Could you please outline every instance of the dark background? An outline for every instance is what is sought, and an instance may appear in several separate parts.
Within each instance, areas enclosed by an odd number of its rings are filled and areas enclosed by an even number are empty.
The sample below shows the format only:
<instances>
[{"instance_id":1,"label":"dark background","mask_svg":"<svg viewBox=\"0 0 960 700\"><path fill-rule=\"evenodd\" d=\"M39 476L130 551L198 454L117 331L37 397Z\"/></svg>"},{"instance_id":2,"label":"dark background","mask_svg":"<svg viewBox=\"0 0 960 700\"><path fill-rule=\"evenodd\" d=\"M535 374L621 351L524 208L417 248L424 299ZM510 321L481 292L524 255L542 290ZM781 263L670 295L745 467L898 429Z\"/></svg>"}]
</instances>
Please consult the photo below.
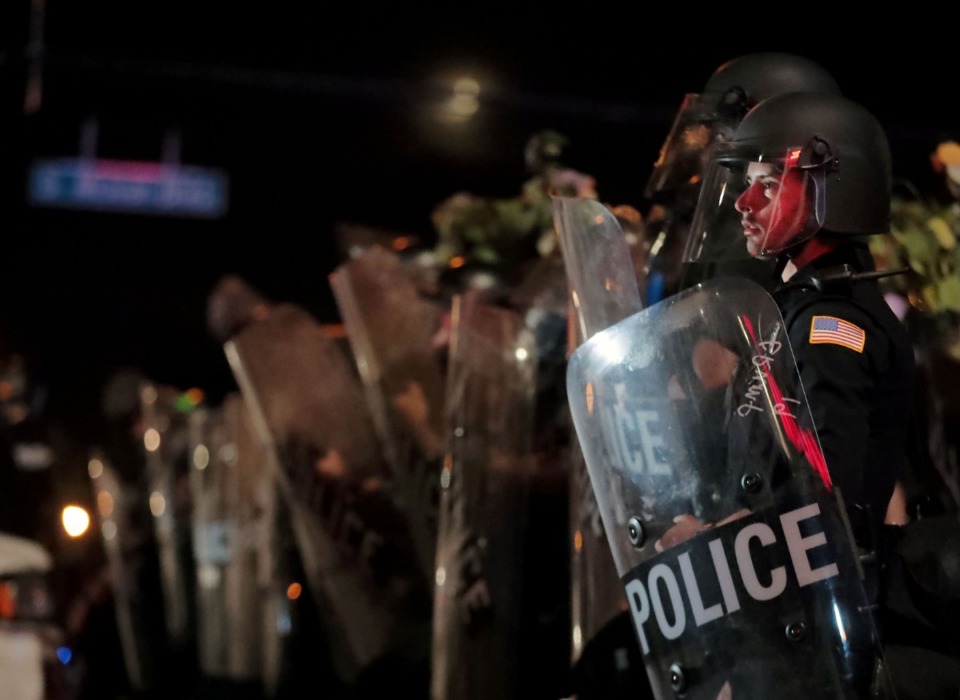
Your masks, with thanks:
<instances>
[{"instance_id":1,"label":"dark background","mask_svg":"<svg viewBox=\"0 0 960 700\"><path fill-rule=\"evenodd\" d=\"M928 157L940 137L960 127L953 87L956 59L950 38L930 36L935 27L956 24L947 16L931 14L914 40L849 42L830 26L788 27L737 43L748 31L699 18L701 37L690 36L691 9L678 7L672 22L644 25L630 12L595 5L525 12L493 7L415 12L394 5L354 7L290 3L152 2L7 0L3 25L3 255L0 270L0 350L20 349L50 384L50 411L81 429L97 410L101 385L120 366L136 367L159 382L204 388L214 401L233 386L221 347L205 330L205 298L224 273L239 273L271 299L302 303L323 322L339 321L326 276L343 260L333 231L338 221L359 223L431 239L430 210L458 190L491 197L516 197L525 178L523 146L534 133L551 128L570 138L566 163L596 177L602 201L639 205L642 187L684 93L699 91L716 66L740 53L777 50L803 54L825 65L844 91L876 114L890 134L895 172L924 188L933 186ZM96 157L157 162L173 138L183 164L222 168L230 177L230 210L223 219L205 220L31 208L25 198L26 171L34 157L80 156L85 123L96 123ZM449 92L450 76L471 73L484 85L479 113L467 124L441 124L432 117ZM22 104L31 69L43 77L40 107L25 111ZM31 7L41 7L42 25L30 21Z\"/></svg>"}]
</instances>

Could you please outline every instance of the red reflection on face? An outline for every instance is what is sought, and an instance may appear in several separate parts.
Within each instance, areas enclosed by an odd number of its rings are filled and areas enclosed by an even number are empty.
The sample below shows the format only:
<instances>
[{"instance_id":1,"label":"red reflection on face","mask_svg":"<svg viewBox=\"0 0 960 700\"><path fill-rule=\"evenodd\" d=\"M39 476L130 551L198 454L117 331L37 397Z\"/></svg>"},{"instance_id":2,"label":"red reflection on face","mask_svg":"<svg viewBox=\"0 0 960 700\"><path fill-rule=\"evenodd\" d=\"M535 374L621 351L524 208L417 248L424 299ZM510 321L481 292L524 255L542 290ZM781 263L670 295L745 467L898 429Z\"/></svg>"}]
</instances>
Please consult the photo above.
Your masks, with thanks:
<instances>
[{"instance_id":1,"label":"red reflection on face","mask_svg":"<svg viewBox=\"0 0 960 700\"><path fill-rule=\"evenodd\" d=\"M810 200L807 194L807 178L799 168L789 168L785 171L775 164L755 162L748 165L746 176L748 187L736 200L735 207L741 214L741 222L746 240L747 249L751 256L781 252L804 230L811 212Z\"/></svg>"}]
</instances>

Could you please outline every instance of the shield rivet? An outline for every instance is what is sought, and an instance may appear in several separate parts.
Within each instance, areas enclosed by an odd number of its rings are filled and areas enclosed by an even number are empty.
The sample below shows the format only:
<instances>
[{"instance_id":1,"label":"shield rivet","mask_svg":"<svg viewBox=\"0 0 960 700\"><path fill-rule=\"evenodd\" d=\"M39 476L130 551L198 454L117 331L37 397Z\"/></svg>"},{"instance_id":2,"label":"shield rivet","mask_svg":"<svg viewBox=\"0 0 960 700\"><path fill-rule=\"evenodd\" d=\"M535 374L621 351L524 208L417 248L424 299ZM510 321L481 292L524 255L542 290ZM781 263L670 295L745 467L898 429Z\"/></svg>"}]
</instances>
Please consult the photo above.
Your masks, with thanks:
<instances>
[{"instance_id":1,"label":"shield rivet","mask_svg":"<svg viewBox=\"0 0 960 700\"><path fill-rule=\"evenodd\" d=\"M638 517L634 516L628 520L627 526L628 536L631 543L634 547L639 548L643 546L645 539L645 533L643 525L641 521Z\"/></svg>"},{"instance_id":2,"label":"shield rivet","mask_svg":"<svg viewBox=\"0 0 960 700\"><path fill-rule=\"evenodd\" d=\"M683 692L687 686L687 681L683 667L678 663L672 663L669 668L669 681L672 689L677 693Z\"/></svg>"},{"instance_id":3,"label":"shield rivet","mask_svg":"<svg viewBox=\"0 0 960 700\"><path fill-rule=\"evenodd\" d=\"M785 632L786 636L790 641L795 642L801 641L806 635L806 625L802 622L796 622L787 625Z\"/></svg>"},{"instance_id":4,"label":"shield rivet","mask_svg":"<svg viewBox=\"0 0 960 700\"><path fill-rule=\"evenodd\" d=\"M759 491L762 485L762 477L757 473L749 473L743 475L741 479L741 488L746 491L751 493L755 493Z\"/></svg>"}]
</instances>

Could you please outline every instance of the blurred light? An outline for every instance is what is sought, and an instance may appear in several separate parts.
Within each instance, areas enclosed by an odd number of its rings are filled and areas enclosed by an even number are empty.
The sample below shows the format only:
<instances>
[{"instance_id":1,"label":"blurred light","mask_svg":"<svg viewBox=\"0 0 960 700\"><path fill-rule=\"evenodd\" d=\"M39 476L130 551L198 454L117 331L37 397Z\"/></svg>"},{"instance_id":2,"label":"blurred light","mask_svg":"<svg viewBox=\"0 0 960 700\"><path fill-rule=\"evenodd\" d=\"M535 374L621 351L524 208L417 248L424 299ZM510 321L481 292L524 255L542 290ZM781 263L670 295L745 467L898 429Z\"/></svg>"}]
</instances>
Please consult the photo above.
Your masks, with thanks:
<instances>
[{"instance_id":1,"label":"blurred light","mask_svg":"<svg viewBox=\"0 0 960 700\"><path fill-rule=\"evenodd\" d=\"M210 456L208 448L205 445L201 444L194 449L193 462L196 469L203 470L208 466Z\"/></svg>"},{"instance_id":2,"label":"blurred light","mask_svg":"<svg viewBox=\"0 0 960 700\"><path fill-rule=\"evenodd\" d=\"M147 451L152 452L158 450L161 442L160 433L154 428L148 428L144 434L144 444Z\"/></svg>"},{"instance_id":3,"label":"blurred light","mask_svg":"<svg viewBox=\"0 0 960 700\"><path fill-rule=\"evenodd\" d=\"M63 646L57 648L56 653L58 660L64 665L69 664L73 656L72 651L69 647Z\"/></svg>"},{"instance_id":4,"label":"blurred light","mask_svg":"<svg viewBox=\"0 0 960 700\"><path fill-rule=\"evenodd\" d=\"M175 403L175 409L180 412L186 412L194 409L201 404L204 398L204 392L198 388L192 388L176 397Z\"/></svg>"},{"instance_id":5,"label":"blurred light","mask_svg":"<svg viewBox=\"0 0 960 700\"><path fill-rule=\"evenodd\" d=\"M449 268L454 269L459 268L464 266L465 262L465 258L462 256L456 256L451 258L448 264Z\"/></svg>"},{"instance_id":6,"label":"blurred light","mask_svg":"<svg viewBox=\"0 0 960 700\"><path fill-rule=\"evenodd\" d=\"M480 93L481 89L478 81L471 77L464 77L457 79L454 83L454 93L459 96L467 96L478 97Z\"/></svg>"},{"instance_id":7,"label":"blurred light","mask_svg":"<svg viewBox=\"0 0 960 700\"><path fill-rule=\"evenodd\" d=\"M410 245L410 241L409 237L405 236L398 236L392 240L392 246L394 250L401 251L406 250Z\"/></svg>"},{"instance_id":8,"label":"blurred light","mask_svg":"<svg viewBox=\"0 0 960 700\"><path fill-rule=\"evenodd\" d=\"M165 497L158 491L154 491L150 494L149 501L149 507L154 517L159 517L164 514L166 507Z\"/></svg>"},{"instance_id":9,"label":"blurred light","mask_svg":"<svg viewBox=\"0 0 960 700\"><path fill-rule=\"evenodd\" d=\"M5 407L7 421L13 424L17 424L25 420L29 414L29 408L20 401L10 404Z\"/></svg>"},{"instance_id":10,"label":"blurred light","mask_svg":"<svg viewBox=\"0 0 960 700\"><path fill-rule=\"evenodd\" d=\"M103 462L95 457L88 462L88 473L91 479L98 479L102 475L104 467Z\"/></svg>"},{"instance_id":11,"label":"blurred light","mask_svg":"<svg viewBox=\"0 0 960 700\"><path fill-rule=\"evenodd\" d=\"M69 505L63 508L61 518L63 526L67 534L72 537L78 537L84 534L89 527L90 521L89 515L85 509L79 506Z\"/></svg>"},{"instance_id":12,"label":"blurred light","mask_svg":"<svg viewBox=\"0 0 960 700\"><path fill-rule=\"evenodd\" d=\"M575 531L574 540L574 546L575 552L581 552L583 547L583 537L582 533L579 529Z\"/></svg>"},{"instance_id":13,"label":"blurred light","mask_svg":"<svg viewBox=\"0 0 960 700\"><path fill-rule=\"evenodd\" d=\"M221 578L221 573L219 568L213 564L205 563L198 568L198 580L201 587L208 589L215 588L220 584Z\"/></svg>"},{"instance_id":14,"label":"blurred light","mask_svg":"<svg viewBox=\"0 0 960 700\"><path fill-rule=\"evenodd\" d=\"M467 119L478 111L479 107L479 103L476 97L465 95L455 95L448 104L448 108L452 116L456 119Z\"/></svg>"},{"instance_id":15,"label":"blurred light","mask_svg":"<svg viewBox=\"0 0 960 700\"><path fill-rule=\"evenodd\" d=\"M111 517L114 507L114 500L111 494L105 490L100 490L97 494L97 503L100 514L104 517Z\"/></svg>"},{"instance_id":16,"label":"blurred light","mask_svg":"<svg viewBox=\"0 0 960 700\"><path fill-rule=\"evenodd\" d=\"M518 348L515 353L517 360L522 362L527 359L528 355L528 351L524 348Z\"/></svg>"},{"instance_id":17,"label":"blurred light","mask_svg":"<svg viewBox=\"0 0 960 700\"><path fill-rule=\"evenodd\" d=\"M848 641L847 633L844 626L842 617L838 605L834 602L833 608L837 629L840 634L841 641L846 645Z\"/></svg>"},{"instance_id":18,"label":"blurred light","mask_svg":"<svg viewBox=\"0 0 960 700\"><path fill-rule=\"evenodd\" d=\"M18 443L14 445L13 450L14 461L19 468L25 471L38 471L49 468L52 464L54 460L54 452L49 446L38 442L32 443Z\"/></svg>"},{"instance_id":19,"label":"blurred light","mask_svg":"<svg viewBox=\"0 0 960 700\"><path fill-rule=\"evenodd\" d=\"M5 619L12 619L16 612L15 589L16 584L12 582L0 582L0 618Z\"/></svg>"},{"instance_id":20,"label":"blurred light","mask_svg":"<svg viewBox=\"0 0 960 700\"><path fill-rule=\"evenodd\" d=\"M288 586L287 591L287 598L292 601L297 600L300 596L302 592L302 588L301 584L297 582L293 582Z\"/></svg>"},{"instance_id":21,"label":"blurred light","mask_svg":"<svg viewBox=\"0 0 960 700\"><path fill-rule=\"evenodd\" d=\"M101 527L102 538L107 541L113 540L117 533L117 524L111 520L103 523Z\"/></svg>"},{"instance_id":22,"label":"blurred light","mask_svg":"<svg viewBox=\"0 0 960 700\"><path fill-rule=\"evenodd\" d=\"M142 389L141 394L141 398L143 402L149 405L155 403L158 397L158 394L156 388L148 385Z\"/></svg>"},{"instance_id":23,"label":"blurred light","mask_svg":"<svg viewBox=\"0 0 960 700\"><path fill-rule=\"evenodd\" d=\"M231 442L225 444L219 449L218 456L222 462L228 465L232 465L236 463L238 458L238 452L236 444Z\"/></svg>"},{"instance_id":24,"label":"blurred light","mask_svg":"<svg viewBox=\"0 0 960 700\"><path fill-rule=\"evenodd\" d=\"M583 643L582 636L582 631L581 626L578 624L573 626L573 642L574 648L581 648Z\"/></svg>"},{"instance_id":25,"label":"blurred light","mask_svg":"<svg viewBox=\"0 0 960 700\"><path fill-rule=\"evenodd\" d=\"M279 635L288 635L292 630L292 620L289 611L286 606L279 610L276 617L276 629Z\"/></svg>"},{"instance_id":26,"label":"blurred light","mask_svg":"<svg viewBox=\"0 0 960 700\"><path fill-rule=\"evenodd\" d=\"M326 337L333 338L346 338L347 336L344 324L340 323L324 323L321 327Z\"/></svg>"},{"instance_id":27,"label":"blurred light","mask_svg":"<svg viewBox=\"0 0 960 700\"><path fill-rule=\"evenodd\" d=\"M439 587L445 585L446 573L445 568L441 566L436 569L435 576L436 585Z\"/></svg>"},{"instance_id":28,"label":"blurred light","mask_svg":"<svg viewBox=\"0 0 960 700\"><path fill-rule=\"evenodd\" d=\"M471 77L460 77L453 82L453 94L446 103L444 113L448 120L456 122L462 122L467 120L479 111L479 97L481 90L479 82Z\"/></svg>"}]
</instances>

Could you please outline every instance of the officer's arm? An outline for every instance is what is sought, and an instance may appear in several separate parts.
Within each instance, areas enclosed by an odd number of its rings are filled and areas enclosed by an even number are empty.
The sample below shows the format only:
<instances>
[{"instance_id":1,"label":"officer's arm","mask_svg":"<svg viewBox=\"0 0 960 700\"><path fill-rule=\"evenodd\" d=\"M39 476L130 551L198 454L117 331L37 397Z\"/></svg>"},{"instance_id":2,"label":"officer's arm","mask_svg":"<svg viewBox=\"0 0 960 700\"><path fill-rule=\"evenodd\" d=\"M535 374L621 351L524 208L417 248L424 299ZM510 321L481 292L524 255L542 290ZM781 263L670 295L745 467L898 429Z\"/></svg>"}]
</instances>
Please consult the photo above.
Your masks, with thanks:
<instances>
[{"instance_id":1,"label":"officer's arm","mask_svg":"<svg viewBox=\"0 0 960 700\"><path fill-rule=\"evenodd\" d=\"M792 321L789 332L803 387L833 485L839 488L848 505L854 505L861 496L866 468L865 459L869 429L870 403L877 374L881 369L887 352L883 337L861 310L825 302L811 306ZM827 319L839 320L840 324L835 324Z\"/></svg>"}]
</instances>

